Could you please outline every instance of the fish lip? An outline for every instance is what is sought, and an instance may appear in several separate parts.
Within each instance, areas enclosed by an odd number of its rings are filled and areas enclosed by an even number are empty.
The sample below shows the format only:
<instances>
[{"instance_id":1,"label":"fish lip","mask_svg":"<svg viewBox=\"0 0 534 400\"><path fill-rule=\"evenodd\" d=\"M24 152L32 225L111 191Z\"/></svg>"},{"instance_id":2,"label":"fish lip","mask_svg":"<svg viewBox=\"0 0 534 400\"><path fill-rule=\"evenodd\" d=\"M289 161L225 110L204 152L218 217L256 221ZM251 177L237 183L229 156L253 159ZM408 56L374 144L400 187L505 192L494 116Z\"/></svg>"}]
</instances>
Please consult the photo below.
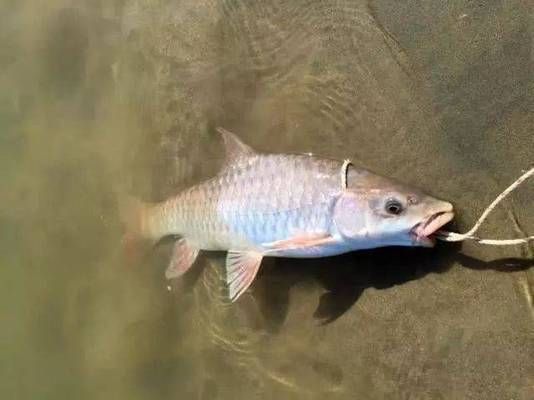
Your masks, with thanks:
<instances>
[{"instance_id":1,"label":"fish lip","mask_svg":"<svg viewBox=\"0 0 534 400\"><path fill-rule=\"evenodd\" d=\"M434 237L431 236L442 227L452 220L454 216L454 212L450 211L441 211L430 215L421 222L417 224L410 230L410 234L413 244L416 245L426 247L433 247L436 241Z\"/></svg>"}]
</instances>

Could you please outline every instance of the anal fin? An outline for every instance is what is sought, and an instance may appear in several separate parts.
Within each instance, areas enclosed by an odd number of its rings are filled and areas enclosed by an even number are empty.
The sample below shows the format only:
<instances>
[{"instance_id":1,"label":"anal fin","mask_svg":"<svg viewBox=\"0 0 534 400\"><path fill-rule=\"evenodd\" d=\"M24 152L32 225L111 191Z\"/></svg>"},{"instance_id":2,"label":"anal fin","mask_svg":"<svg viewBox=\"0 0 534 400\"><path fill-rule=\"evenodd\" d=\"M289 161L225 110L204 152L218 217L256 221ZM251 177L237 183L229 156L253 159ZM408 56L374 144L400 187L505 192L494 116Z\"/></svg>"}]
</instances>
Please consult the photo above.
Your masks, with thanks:
<instances>
[{"instance_id":1,"label":"anal fin","mask_svg":"<svg viewBox=\"0 0 534 400\"><path fill-rule=\"evenodd\" d=\"M193 247L187 243L186 239L183 238L176 241L173 248L170 263L168 267L165 272L165 277L168 279L172 279L177 278L184 274L193 264L199 253L199 249Z\"/></svg>"},{"instance_id":2,"label":"anal fin","mask_svg":"<svg viewBox=\"0 0 534 400\"><path fill-rule=\"evenodd\" d=\"M236 301L247 289L253 281L259 269L263 256L261 253L252 251L244 252L229 250L226 261L226 279L229 290L229 297L232 302Z\"/></svg>"}]
</instances>

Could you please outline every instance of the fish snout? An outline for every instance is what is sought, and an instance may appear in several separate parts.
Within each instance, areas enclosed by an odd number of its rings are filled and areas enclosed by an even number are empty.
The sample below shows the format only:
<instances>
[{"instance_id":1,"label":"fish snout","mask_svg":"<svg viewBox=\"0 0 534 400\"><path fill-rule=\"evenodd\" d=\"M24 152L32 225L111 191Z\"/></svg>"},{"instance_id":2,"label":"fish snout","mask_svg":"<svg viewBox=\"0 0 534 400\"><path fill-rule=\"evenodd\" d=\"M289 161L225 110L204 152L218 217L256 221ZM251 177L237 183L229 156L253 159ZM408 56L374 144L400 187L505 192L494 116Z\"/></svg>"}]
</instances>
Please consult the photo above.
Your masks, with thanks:
<instances>
[{"instance_id":1,"label":"fish snout","mask_svg":"<svg viewBox=\"0 0 534 400\"><path fill-rule=\"evenodd\" d=\"M426 217L419 223L414 226L411 231L412 240L414 245L426 247L433 247L435 244L434 234L441 228L454 218L454 206L449 202L439 200L435 200Z\"/></svg>"},{"instance_id":2,"label":"fish snout","mask_svg":"<svg viewBox=\"0 0 534 400\"><path fill-rule=\"evenodd\" d=\"M439 205L440 211L438 212L450 213L454 213L454 206L449 202L443 201L439 201Z\"/></svg>"}]
</instances>

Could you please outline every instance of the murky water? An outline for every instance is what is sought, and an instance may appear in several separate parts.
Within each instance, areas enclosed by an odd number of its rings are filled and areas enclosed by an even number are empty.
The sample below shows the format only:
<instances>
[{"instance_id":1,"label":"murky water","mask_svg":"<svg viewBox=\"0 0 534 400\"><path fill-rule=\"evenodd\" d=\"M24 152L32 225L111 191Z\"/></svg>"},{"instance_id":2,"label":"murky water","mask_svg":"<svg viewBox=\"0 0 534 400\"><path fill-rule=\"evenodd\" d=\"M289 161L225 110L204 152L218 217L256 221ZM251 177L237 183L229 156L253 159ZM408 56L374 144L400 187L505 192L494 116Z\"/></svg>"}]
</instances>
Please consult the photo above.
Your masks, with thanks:
<instances>
[{"instance_id":1,"label":"murky water","mask_svg":"<svg viewBox=\"0 0 534 400\"><path fill-rule=\"evenodd\" d=\"M274 152L308 151L353 161L379 172L419 186L433 194L453 201L458 209L457 228L468 228L488 202L534 160L534 18L530 1L467 1L317 0L271 1L222 0L4 1L0 6L0 311L0 396L7 399L432 399L530 399L534 397L534 249L442 245L435 249L384 249L319 260L267 260L251 292L234 305L227 303L222 280L223 255L206 256L184 280L168 287L163 275L169 256L169 245L161 245L138 266L125 265L120 255L121 232L114 193L119 187L146 199L159 200L216 171L222 157L216 126L233 130L256 149ZM487 222L483 236L508 238L534 233L534 184L528 183Z\"/></svg>"}]
</instances>

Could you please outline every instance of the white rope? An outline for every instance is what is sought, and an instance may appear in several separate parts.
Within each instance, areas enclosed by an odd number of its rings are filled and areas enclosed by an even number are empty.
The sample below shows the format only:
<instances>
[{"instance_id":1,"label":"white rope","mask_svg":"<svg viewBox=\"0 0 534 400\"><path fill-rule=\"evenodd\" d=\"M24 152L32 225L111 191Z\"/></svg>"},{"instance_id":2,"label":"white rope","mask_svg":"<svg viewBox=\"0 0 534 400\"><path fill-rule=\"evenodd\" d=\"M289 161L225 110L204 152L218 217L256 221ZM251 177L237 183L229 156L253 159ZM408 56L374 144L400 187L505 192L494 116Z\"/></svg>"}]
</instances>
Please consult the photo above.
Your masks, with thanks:
<instances>
[{"instance_id":1,"label":"white rope","mask_svg":"<svg viewBox=\"0 0 534 400\"><path fill-rule=\"evenodd\" d=\"M340 174L341 176L342 190L348 189L347 188L347 173L348 167L352 164L350 160L349 159L345 159L343 164L341 168Z\"/></svg>"},{"instance_id":2,"label":"white rope","mask_svg":"<svg viewBox=\"0 0 534 400\"><path fill-rule=\"evenodd\" d=\"M484 211L481 216L470 230L463 234L441 230L436 233L436 238L443 241L454 242L468 240L473 240L479 243L489 245L515 245L528 243L530 241L534 241L534 236L515 239L482 239L475 236L474 235L488 216L499 203L528 178L534 175L534 167L533 167L522 175L499 195Z\"/></svg>"}]
</instances>

